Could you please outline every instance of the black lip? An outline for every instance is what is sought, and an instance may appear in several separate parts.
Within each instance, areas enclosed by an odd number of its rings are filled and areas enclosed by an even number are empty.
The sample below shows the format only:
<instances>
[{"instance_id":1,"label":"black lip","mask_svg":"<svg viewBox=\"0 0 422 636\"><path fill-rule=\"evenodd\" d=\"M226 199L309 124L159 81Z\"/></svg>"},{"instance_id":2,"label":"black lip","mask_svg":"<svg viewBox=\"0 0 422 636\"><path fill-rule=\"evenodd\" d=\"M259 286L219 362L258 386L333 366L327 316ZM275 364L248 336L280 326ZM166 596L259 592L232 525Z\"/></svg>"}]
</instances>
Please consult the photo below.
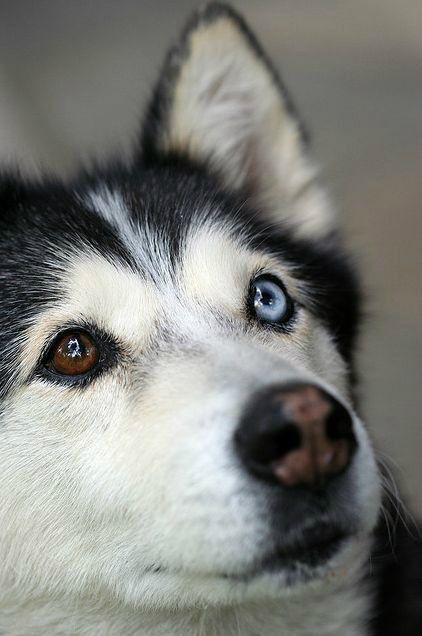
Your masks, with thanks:
<instances>
[{"instance_id":1,"label":"black lip","mask_svg":"<svg viewBox=\"0 0 422 636\"><path fill-rule=\"evenodd\" d=\"M303 530L299 540L278 548L272 557L267 558L263 563L264 568L271 569L273 565L285 567L295 564L301 564L315 567L324 563L330 559L339 549L348 536L346 532L338 527L324 524L319 524Z\"/></svg>"},{"instance_id":2,"label":"black lip","mask_svg":"<svg viewBox=\"0 0 422 636\"><path fill-rule=\"evenodd\" d=\"M281 545L254 566L254 568L235 578L241 579L245 581L267 573L283 572L289 575L304 567L308 569L307 577L312 579L312 571L325 564L338 552L346 540L350 537L350 533L333 524L319 523L301 531L299 539Z\"/></svg>"}]
</instances>

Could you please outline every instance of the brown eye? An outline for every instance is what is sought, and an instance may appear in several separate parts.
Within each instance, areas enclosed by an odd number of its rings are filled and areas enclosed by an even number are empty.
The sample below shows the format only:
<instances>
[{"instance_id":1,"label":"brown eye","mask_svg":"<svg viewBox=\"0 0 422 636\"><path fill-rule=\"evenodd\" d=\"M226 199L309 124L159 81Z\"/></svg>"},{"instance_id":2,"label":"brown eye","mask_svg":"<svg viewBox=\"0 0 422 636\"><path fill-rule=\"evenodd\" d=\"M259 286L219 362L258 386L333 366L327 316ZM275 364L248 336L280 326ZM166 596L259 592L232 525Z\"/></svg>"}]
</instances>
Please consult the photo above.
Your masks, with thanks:
<instances>
[{"instance_id":1,"label":"brown eye","mask_svg":"<svg viewBox=\"0 0 422 636\"><path fill-rule=\"evenodd\" d=\"M49 360L47 364L48 368L60 374L64 375L73 376L85 374L94 368L97 364L99 360L99 352L96 344L90 335L85 332L68 332L56 341L50 353Z\"/></svg>"}]
</instances>

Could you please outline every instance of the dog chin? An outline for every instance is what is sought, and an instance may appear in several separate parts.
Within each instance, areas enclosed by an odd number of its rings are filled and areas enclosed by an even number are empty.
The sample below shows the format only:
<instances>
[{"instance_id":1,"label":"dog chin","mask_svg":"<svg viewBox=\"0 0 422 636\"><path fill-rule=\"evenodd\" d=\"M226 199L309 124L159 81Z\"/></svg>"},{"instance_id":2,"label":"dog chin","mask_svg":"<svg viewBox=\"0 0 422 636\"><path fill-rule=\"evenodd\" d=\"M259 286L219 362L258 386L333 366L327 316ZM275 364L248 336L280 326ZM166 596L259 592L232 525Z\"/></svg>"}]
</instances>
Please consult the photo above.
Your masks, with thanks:
<instances>
[{"instance_id":1,"label":"dog chin","mask_svg":"<svg viewBox=\"0 0 422 636\"><path fill-rule=\"evenodd\" d=\"M309 583L316 583L328 580L333 581L351 575L357 571L367 554L366 548L367 540L354 536L348 536L339 534L330 540L308 549L297 548L289 552L283 549L275 551L263 559L253 567L247 569L242 573L224 575L230 581L252 587L262 587L274 592L279 596L286 590L290 592Z\"/></svg>"},{"instance_id":2,"label":"dog chin","mask_svg":"<svg viewBox=\"0 0 422 636\"><path fill-rule=\"evenodd\" d=\"M285 597L303 593L304 588L311 586L316 589L320 587L342 585L348 581L355 581L368 557L370 542L368 537L354 535L338 537L330 544L321 549L319 555L293 553L289 556L283 551L276 552L262 559L253 566L249 564L243 569L241 565L227 569L227 572L206 573L194 572L174 572L164 569L156 568L147 575L150 598L154 598L154 605L159 602L162 607L195 608L207 606L228 606L240 603L273 601Z\"/></svg>"}]
</instances>

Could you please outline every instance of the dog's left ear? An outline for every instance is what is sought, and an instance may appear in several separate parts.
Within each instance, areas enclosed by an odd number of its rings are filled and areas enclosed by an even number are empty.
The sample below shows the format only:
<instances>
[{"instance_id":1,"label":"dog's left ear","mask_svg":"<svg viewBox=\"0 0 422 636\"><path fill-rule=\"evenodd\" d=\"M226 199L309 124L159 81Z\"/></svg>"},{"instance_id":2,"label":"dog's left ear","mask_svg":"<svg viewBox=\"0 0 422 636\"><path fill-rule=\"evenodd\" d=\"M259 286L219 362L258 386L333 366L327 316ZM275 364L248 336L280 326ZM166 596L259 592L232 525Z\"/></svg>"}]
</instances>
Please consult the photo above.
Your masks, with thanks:
<instances>
[{"instance_id":1,"label":"dog's left ear","mask_svg":"<svg viewBox=\"0 0 422 636\"><path fill-rule=\"evenodd\" d=\"M287 93L260 46L240 16L227 6L213 3L195 15L185 30L179 45L168 54L146 118L142 146L145 160L178 156L184 156L212 170L226 189L243 192L267 217L268 221L287 224L304 236L325 236L333 229L331 208L322 189L316 181L316 171L307 155L305 136Z\"/></svg>"}]
</instances>

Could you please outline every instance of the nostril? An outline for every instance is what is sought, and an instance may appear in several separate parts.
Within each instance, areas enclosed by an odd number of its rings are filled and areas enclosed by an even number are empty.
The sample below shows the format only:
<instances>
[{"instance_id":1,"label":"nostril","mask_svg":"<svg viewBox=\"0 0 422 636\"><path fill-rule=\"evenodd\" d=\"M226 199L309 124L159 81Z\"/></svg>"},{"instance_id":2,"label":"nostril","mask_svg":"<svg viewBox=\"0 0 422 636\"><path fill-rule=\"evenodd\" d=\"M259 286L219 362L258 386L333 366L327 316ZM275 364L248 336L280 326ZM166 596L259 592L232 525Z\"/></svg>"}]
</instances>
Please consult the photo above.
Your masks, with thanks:
<instances>
[{"instance_id":1,"label":"nostril","mask_svg":"<svg viewBox=\"0 0 422 636\"><path fill-rule=\"evenodd\" d=\"M326 420L326 436L332 440L344 439L354 443L355 439L353 431L353 424L350 416L345 407L330 398L332 406L332 408Z\"/></svg>"},{"instance_id":2,"label":"nostril","mask_svg":"<svg viewBox=\"0 0 422 636\"><path fill-rule=\"evenodd\" d=\"M242 449L242 455L248 455L256 464L265 465L269 465L274 461L283 457L287 454L296 449L300 448L302 441L300 431L294 424L288 424L281 428L277 428L274 430L255 435L242 436L242 432L239 430L236 435L237 441L240 445Z\"/></svg>"}]
</instances>

